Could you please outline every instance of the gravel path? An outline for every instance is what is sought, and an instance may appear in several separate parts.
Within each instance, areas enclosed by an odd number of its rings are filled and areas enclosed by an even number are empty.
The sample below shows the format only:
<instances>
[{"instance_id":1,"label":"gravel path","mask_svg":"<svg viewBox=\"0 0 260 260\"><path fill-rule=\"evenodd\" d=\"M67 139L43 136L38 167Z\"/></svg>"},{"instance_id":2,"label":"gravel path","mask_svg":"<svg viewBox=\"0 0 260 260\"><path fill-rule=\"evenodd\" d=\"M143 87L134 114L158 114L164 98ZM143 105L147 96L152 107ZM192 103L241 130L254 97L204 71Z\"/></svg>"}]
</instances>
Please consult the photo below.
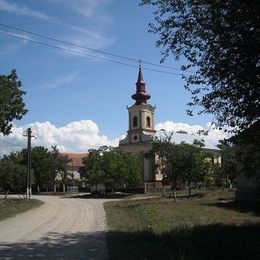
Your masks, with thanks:
<instances>
[{"instance_id":1,"label":"gravel path","mask_svg":"<svg viewBox=\"0 0 260 260\"><path fill-rule=\"evenodd\" d=\"M103 208L103 202L108 200L98 199L64 198L53 196L34 196L34 198L44 201L44 204L40 207L0 222L0 259L93 259L106 259L106 248L105 233L106 227L105 216L105 212Z\"/></svg>"}]
</instances>

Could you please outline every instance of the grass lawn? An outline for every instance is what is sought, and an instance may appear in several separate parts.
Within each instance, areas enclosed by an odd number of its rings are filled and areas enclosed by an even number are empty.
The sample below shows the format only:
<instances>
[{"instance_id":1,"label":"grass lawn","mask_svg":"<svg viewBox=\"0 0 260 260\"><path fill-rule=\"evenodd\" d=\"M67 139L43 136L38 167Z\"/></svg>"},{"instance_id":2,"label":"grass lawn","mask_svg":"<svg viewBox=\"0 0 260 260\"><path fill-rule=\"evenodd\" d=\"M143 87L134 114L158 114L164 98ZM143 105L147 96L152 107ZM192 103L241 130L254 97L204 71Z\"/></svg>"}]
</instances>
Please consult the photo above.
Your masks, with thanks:
<instances>
[{"instance_id":1,"label":"grass lawn","mask_svg":"<svg viewBox=\"0 0 260 260\"><path fill-rule=\"evenodd\" d=\"M233 201L234 193L227 191L206 191L208 192L198 193L189 199L183 193L178 202L174 202L172 198L158 198L109 202L105 204L106 213L109 230L107 237L108 250L110 259L225 259L260 259L260 205L239 204Z\"/></svg>"},{"instance_id":2,"label":"grass lawn","mask_svg":"<svg viewBox=\"0 0 260 260\"><path fill-rule=\"evenodd\" d=\"M39 200L33 199L27 202L27 201L23 199L19 199L7 198L6 200L0 199L0 221L9 217L11 217L19 213L21 213L27 211L31 209L39 206L43 204L43 202Z\"/></svg>"}]
</instances>

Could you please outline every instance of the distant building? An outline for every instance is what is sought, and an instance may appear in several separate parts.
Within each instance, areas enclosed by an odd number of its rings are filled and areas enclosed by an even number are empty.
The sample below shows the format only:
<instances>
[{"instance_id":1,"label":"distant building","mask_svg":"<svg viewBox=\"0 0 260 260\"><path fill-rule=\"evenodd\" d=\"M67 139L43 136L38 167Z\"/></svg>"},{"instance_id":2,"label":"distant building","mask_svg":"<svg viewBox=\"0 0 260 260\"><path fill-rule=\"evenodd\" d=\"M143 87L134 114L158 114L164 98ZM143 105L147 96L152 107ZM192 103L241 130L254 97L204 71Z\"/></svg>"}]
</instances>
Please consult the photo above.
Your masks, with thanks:
<instances>
[{"instance_id":1,"label":"distant building","mask_svg":"<svg viewBox=\"0 0 260 260\"><path fill-rule=\"evenodd\" d=\"M67 156L70 161L68 164L68 174L69 178L71 178L76 180L80 180L81 178L79 171L80 167L84 166L83 165L83 158L84 158L88 155L85 153L61 153L66 156Z\"/></svg>"},{"instance_id":2,"label":"distant building","mask_svg":"<svg viewBox=\"0 0 260 260\"><path fill-rule=\"evenodd\" d=\"M127 107L128 111L129 125L126 138L119 142L119 149L123 151L137 154L141 157L143 172L143 182L152 182L156 185L162 181L162 175L158 169L159 158L152 153L153 143L153 139L156 134L155 125L155 119L154 119L156 107L149 104L146 102L152 97L146 91L145 84L141 68L139 66L138 78L136 84L136 93L132 95L132 99L136 100L134 105ZM201 136L195 135L190 135L183 131L173 134L171 142L179 143L184 142L192 144L194 139L201 139ZM212 163L221 163L220 150L206 141L204 149L211 155L209 159L210 159Z\"/></svg>"}]
</instances>

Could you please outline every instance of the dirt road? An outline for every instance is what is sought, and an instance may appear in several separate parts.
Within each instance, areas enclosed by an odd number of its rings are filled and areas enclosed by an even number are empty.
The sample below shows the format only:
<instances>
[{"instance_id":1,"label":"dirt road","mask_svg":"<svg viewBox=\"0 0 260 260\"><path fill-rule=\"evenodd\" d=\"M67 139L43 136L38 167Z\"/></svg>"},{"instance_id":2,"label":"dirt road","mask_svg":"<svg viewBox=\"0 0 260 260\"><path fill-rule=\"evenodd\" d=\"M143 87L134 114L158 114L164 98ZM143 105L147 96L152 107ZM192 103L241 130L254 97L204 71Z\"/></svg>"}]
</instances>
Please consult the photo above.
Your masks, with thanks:
<instances>
[{"instance_id":1,"label":"dirt road","mask_svg":"<svg viewBox=\"0 0 260 260\"><path fill-rule=\"evenodd\" d=\"M106 259L105 224L105 213L102 205L105 200L99 199L86 199L64 198L53 196L34 196L45 203L40 207L6 220L0 222L0 259Z\"/></svg>"}]
</instances>

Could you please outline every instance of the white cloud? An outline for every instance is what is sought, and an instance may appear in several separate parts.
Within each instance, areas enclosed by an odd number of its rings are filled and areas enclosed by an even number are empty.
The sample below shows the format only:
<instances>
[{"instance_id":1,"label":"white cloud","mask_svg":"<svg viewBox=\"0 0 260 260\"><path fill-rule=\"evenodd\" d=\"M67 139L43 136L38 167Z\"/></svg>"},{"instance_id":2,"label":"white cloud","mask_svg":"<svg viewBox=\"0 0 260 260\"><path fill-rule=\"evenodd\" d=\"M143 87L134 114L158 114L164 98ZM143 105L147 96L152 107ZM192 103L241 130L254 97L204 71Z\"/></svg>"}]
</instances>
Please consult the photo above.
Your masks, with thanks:
<instances>
[{"instance_id":1,"label":"white cloud","mask_svg":"<svg viewBox=\"0 0 260 260\"><path fill-rule=\"evenodd\" d=\"M202 126L198 125L190 125L186 123L178 123L171 121L164 121L166 122L161 122L155 125L156 130L160 130L163 129L168 132L175 131L175 132L178 131L182 130L187 132L189 134L194 134L198 132L199 130L203 130L204 129Z\"/></svg>"},{"instance_id":2,"label":"white cloud","mask_svg":"<svg viewBox=\"0 0 260 260\"><path fill-rule=\"evenodd\" d=\"M26 147L26 139L23 135L28 127L31 127L33 135L37 138L32 140L32 146L44 146L50 148L53 144L57 145L61 152L87 152L91 148L97 148L103 145L114 146L118 146L119 138L114 139L110 139L106 136L100 133L99 129L95 122L91 120L82 120L80 121L75 121L61 127L57 127L49 122L36 122L29 125L18 127L13 126L12 133L8 136L4 137L0 135L0 140L1 150L0 154L8 153L12 151L19 150Z\"/></svg>"},{"instance_id":3,"label":"white cloud","mask_svg":"<svg viewBox=\"0 0 260 260\"><path fill-rule=\"evenodd\" d=\"M107 47L111 46L115 41L115 37L110 37L106 35L105 30L101 29L93 29L93 30L76 26L72 26L68 27L73 31L64 39L63 38L64 42L69 42L73 45L68 45L64 43L57 45L63 49L63 53L69 56L74 56L76 57L81 56L86 58L92 61L96 61L101 59L95 57L104 58L106 56L101 53L96 52L95 50L100 50Z\"/></svg>"},{"instance_id":4,"label":"white cloud","mask_svg":"<svg viewBox=\"0 0 260 260\"><path fill-rule=\"evenodd\" d=\"M70 84L73 80L77 77L78 73L75 73L68 75L54 79L53 82L52 82L45 84L45 87L51 89L59 88L59 87Z\"/></svg>"},{"instance_id":5,"label":"white cloud","mask_svg":"<svg viewBox=\"0 0 260 260\"><path fill-rule=\"evenodd\" d=\"M54 20L53 18L47 15L42 12L35 10L29 8L24 6L9 2L2 0L0 0L0 10L5 11L19 15L33 17L39 19L49 21Z\"/></svg>"},{"instance_id":6,"label":"white cloud","mask_svg":"<svg viewBox=\"0 0 260 260\"><path fill-rule=\"evenodd\" d=\"M97 49L97 50L112 45L115 41L115 37L107 37L102 29L99 31L95 29L92 30L76 26L72 26L70 27L75 33L73 36L73 42L78 45L85 46L86 46L90 48Z\"/></svg>"},{"instance_id":7,"label":"white cloud","mask_svg":"<svg viewBox=\"0 0 260 260\"><path fill-rule=\"evenodd\" d=\"M72 10L77 13L82 15L88 18L93 17L96 13L98 8L102 8L108 3L112 1L110 0L72 0L74 1L68 0L50 0L51 3L62 4L63 8L66 8Z\"/></svg>"},{"instance_id":8,"label":"white cloud","mask_svg":"<svg viewBox=\"0 0 260 260\"><path fill-rule=\"evenodd\" d=\"M174 135L179 139L179 137L183 136L184 141L190 139L204 139L204 140L209 148L213 148L218 144L219 140L222 140L231 136L230 134L221 130L216 129L209 121L206 126L196 125L192 125L185 123L178 123L171 121L164 121L166 122L161 122L155 125L156 130L164 130L167 132L176 132L181 130L187 132L191 138L186 138L185 135L180 135L182 134L178 135L180 136ZM208 134L206 135L198 135L198 131L202 131L200 130L204 130L208 132ZM182 140L177 140L177 142L182 141Z\"/></svg>"},{"instance_id":9,"label":"white cloud","mask_svg":"<svg viewBox=\"0 0 260 260\"><path fill-rule=\"evenodd\" d=\"M62 127L58 127L49 122L37 122L19 127L14 126L11 135L4 137L0 134L0 155L25 148L26 148L26 137L22 136L25 134L27 128L31 127L33 134L36 138L32 140L32 146L44 146L49 148L56 143L61 152L86 152L92 148L97 148L103 145L114 146L118 146L119 140L125 139L125 135L120 136L119 138L111 139L101 133L96 123L91 120L81 120L72 122ZM166 122L161 122L156 125L157 130L163 129L168 132L181 130L189 132L188 137L184 134L175 135L176 140L172 140L178 142L183 141L192 142L193 139L204 139L208 148L215 148L219 140L230 137L230 135L220 130L214 129L209 122L206 126L192 125L185 123L178 123L171 121L164 121ZM197 131L205 129L203 130L209 130L209 134L206 136L200 136L196 135Z\"/></svg>"}]
</instances>

